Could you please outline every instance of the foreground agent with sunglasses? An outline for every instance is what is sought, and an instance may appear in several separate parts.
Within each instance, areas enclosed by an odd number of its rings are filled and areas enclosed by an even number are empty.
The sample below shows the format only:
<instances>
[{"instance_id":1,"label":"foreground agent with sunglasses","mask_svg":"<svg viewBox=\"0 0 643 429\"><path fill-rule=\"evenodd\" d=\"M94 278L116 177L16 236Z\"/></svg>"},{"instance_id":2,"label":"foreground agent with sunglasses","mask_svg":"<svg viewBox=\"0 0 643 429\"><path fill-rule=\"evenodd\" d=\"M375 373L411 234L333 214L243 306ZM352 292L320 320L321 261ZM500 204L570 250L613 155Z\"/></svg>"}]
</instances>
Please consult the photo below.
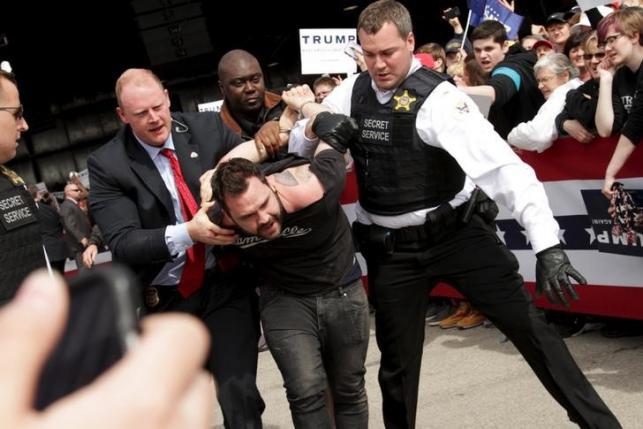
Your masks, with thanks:
<instances>
[{"instance_id":1,"label":"foreground agent with sunglasses","mask_svg":"<svg viewBox=\"0 0 643 429\"><path fill-rule=\"evenodd\" d=\"M0 305L4 304L12 298L21 282L34 269L45 266L45 262L39 225L36 215L36 206L22 179L4 165L15 157L21 134L29 129L24 117L16 81L12 74L0 70L0 256L0 271L2 275L2 282L0 286Z\"/></svg>"},{"instance_id":2,"label":"foreground agent with sunglasses","mask_svg":"<svg viewBox=\"0 0 643 429\"><path fill-rule=\"evenodd\" d=\"M600 76L600 85L598 106L595 117L596 125L599 134L604 137L619 133L628 118L636 92L637 79L641 72L641 64L643 60L643 48L640 43L641 30L643 26L643 8L637 7L629 7L615 12L602 19L598 26L597 31L599 42L605 46L606 57L598 68Z\"/></svg>"},{"instance_id":3,"label":"foreground agent with sunglasses","mask_svg":"<svg viewBox=\"0 0 643 429\"><path fill-rule=\"evenodd\" d=\"M583 45L585 67L590 75L590 79L575 90L570 90L566 97L565 106L556 119L556 126L560 136L569 136L582 143L589 143L596 137L595 115L597 107L599 92L599 74L598 67L605 56L604 46L598 44L598 39L596 33L592 32Z\"/></svg>"}]
</instances>

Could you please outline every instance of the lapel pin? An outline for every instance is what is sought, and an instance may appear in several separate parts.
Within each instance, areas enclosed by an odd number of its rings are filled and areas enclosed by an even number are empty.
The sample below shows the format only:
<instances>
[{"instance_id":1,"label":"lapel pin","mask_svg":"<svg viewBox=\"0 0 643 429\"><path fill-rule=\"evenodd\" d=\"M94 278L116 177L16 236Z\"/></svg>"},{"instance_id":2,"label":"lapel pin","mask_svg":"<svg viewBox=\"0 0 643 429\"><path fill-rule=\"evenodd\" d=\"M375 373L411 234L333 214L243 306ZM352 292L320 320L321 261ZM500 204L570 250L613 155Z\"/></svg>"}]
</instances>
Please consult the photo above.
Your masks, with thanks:
<instances>
[{"instance_id":1,"label":"lapel pin","mask_svg":"<svg viewBox=\"0 0 643 429\"><path fill-rule=\"evenodd\" d=\"M194 152L191 152L190 157L191 158L197 158L199 157L198 153Z\"/></svg>"}]
</instances>

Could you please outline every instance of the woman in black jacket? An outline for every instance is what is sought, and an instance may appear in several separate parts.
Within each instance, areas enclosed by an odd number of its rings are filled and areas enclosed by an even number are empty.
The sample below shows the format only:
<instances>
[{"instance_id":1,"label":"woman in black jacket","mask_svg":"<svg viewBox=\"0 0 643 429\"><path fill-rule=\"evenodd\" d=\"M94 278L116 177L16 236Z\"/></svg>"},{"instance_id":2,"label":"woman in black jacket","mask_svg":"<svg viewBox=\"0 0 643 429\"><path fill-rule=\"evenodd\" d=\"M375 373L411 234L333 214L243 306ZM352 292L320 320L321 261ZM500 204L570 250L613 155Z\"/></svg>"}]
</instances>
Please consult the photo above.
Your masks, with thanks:
<instances>
[{"instance_id":1,"label":"woman in black jacket","mask_svg":"<svg viewBox=\"0 0 643 429\"><path fill-rule=\"evenodd\" d=\"M582 143L588 143L592 141L596 134L595 117L598 99L599 81L598 66L605 56L604 47L598 45L597 35L594 31L586 40L583 49L584 53L583 58L587 69L591 77L588 81L576 89L569 91L567 95L564 110L556 117L556 126L560 136L564 136L568 135Z\"/></svg>"}]
</instances>

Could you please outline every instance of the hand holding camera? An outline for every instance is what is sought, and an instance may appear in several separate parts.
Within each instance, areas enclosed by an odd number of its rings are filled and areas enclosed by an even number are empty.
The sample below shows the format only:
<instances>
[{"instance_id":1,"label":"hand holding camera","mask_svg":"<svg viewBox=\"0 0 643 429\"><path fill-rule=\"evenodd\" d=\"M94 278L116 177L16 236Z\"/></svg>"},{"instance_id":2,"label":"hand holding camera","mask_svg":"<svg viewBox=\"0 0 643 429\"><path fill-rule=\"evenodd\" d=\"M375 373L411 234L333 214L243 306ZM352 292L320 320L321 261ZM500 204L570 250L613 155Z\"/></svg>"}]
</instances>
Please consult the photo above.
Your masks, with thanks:
<instances>
[{"instance_id":1,"label":"hand holding camera","mask_svg":"<svg viewBox=\"0 0 643 429\"><path fill-rule=\"evenodd\" d=\"M455 34L462 34L464 31L462 27L461 23L459 19L460 13L459 7L455 6L457 7L450 8L443 10L443 14L442 18L448 22L453 29Z\"/></svg>"},{"instance_id":2,"label":"hand holding camera","mask_svg":"<svg viewBox=\"0 0 643 429\"><path fill-rule=\"evenodd\" d=\"M150 317L143 322L142 334L135 347L103 374L80 390L70 393L79 380L95 377L105 369L96 361L88 362L87 357L96 357L100 352L119 358L125 350L100 348L106 344L118 344L121 340L104 342L105 338L122 338L124 332L133 332L125 326L137 323L132 308L120 305L109 297L116 287L126 290L132 286L121 281L122 277L108 273L98 282L84 280L73 287L70 303L63 280L59 275L50 276L46 271L38 271L25 280L17 296L0 311L0 345L3 351L0 364L0 393L3 399L0 427L33 429L43 427L77 428L114 427L149 427L162 428L207 427L211 417L214 390L209 376L201 369L208 349L207 333L198 321L186 315L167 315ZM105 319L92 312L92 303L102 301L102 307L109 307L114 317ZM37 381L45 361L63 363L62 367L52 368ZM114 322L127 313L131 322L119 326ZM75 328L65 327L66 318L76 320ZM57 394L61 396L44 396L45 392ZM37 411L51 403L44 413ZM33 407L36 396L40 407ZM86 335L70 335L73 331ZM64 328L65 333L55 346ZM65 394L65 400L57 400Z\"/></svg>"}]
</instances>

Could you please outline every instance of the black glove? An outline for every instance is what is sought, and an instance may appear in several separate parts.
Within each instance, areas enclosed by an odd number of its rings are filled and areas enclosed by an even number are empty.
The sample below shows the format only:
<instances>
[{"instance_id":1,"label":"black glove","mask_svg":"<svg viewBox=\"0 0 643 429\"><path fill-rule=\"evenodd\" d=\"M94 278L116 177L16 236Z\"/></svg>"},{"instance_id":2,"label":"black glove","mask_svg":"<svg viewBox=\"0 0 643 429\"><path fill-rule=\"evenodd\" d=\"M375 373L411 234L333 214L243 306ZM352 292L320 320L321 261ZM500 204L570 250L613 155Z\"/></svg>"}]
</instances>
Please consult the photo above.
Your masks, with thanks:
<instances>
[{"instance_id":1,"label":"black glove","mask_svg":"<svg viewBox=\"0 0 643 429\"><path fill-rule=\"evenodd\" d=\"M334 149L341 153L345 153L350 142L356 137L358 129L357 121L343 114L336 114L328 112L320 112L316 116L312 125L312 131L323 141L328 144Z\"/></svg>"},{"instance_id":2,"label":"black glove","mask_svg":"<svg viewBox=\"0 0 643 429\"><path fill-rule=\"evenodd\" d=\"M567 256L558 244L536 254L537 258L536 271L536 289L537 295L541 295L543 291L551 303L561 303L568 307L570 306L565 296L565 291L576 301L578 296L569 280L568 276L572 277L580 284L587 284L586 279L576 270L571 265Z\"/></svg>"}]
</instances>

